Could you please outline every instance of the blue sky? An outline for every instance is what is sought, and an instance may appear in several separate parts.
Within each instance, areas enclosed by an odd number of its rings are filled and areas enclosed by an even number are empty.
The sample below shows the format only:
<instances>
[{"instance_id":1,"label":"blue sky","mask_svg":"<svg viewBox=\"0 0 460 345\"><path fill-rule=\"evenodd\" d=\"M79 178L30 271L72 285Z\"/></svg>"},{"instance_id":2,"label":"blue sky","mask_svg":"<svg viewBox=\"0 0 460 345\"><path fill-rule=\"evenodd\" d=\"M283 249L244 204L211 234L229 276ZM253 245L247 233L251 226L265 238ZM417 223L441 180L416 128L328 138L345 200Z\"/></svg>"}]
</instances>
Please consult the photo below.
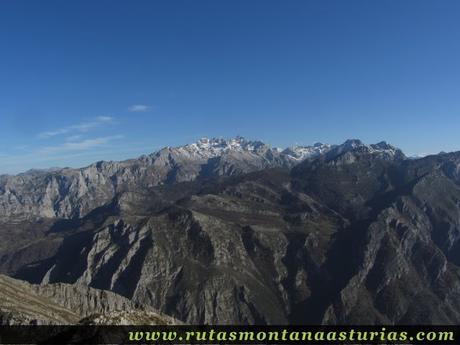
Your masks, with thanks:
<instances>
[{"instance_id":1,"label":"blue sky","mask_svg":"<svg viewBox=\"0 0 460 345\"><path fill-rule=\"evenodd\" d=\"M123 159L151 152L163 146L183 144L204 136L242 136L263 140L275 146L319 142L339 143L348 138L359 138L368 143L385 140L398 146L410 154L460 150L460 1L393 1L268 0L120 1L85 0L77 1L0 1L0 117L2 125L0 140L0 173L13 173L29 169L56 166L82 166L100 159Z\"/></svg>"}]
</instances>

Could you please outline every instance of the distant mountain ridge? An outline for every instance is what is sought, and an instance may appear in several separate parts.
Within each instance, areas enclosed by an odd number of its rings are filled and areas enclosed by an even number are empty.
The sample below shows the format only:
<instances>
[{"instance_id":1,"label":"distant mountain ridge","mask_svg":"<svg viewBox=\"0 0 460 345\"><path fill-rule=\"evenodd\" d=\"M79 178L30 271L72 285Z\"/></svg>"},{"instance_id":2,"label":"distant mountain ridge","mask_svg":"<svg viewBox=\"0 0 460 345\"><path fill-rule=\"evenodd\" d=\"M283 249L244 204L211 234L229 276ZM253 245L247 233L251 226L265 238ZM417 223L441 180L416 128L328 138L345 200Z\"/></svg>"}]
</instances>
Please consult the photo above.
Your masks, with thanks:
<instances>
[{"instance_id":1,"label":"distant mountain ridge","mask_svg":"<svg viewBox=\"0 0 460 345\"><path fill-rule=\"evenodd\" d=\"M358 150L368 151L381 156L386 159L405 159L404 154L398 149L383 142L375 145L366 145L358 140L349 140L341 145L331 145L318 143L312 146L295 146L283 150L271 147L260 141L251 141L239 136L228 140L216 138L211 139L203 138L194 143L176 147L166 147L154 153L137 158L118 162L109 162L101 161L80 169L69 169L33 170L29 172L13 176L0 175L0 217L19 217L72 218L84 216L93 209L110 201L116 195L127 190L151 187L223 176L233 176L269 168L280 167L289 169L305 159L311 159L324 155L335 155Z\"/></svg>"}]
</instances>

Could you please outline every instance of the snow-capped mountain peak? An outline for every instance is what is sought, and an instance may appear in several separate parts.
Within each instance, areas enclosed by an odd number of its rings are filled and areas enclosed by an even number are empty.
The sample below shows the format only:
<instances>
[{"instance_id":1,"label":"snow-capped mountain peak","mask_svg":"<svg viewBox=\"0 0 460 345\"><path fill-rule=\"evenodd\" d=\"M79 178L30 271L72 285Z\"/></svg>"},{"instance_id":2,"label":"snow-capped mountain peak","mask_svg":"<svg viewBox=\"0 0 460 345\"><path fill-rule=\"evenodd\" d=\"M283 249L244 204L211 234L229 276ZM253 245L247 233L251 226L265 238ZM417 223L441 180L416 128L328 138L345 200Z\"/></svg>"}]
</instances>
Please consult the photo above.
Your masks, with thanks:
<instances>
[{"instance_id":1,"label":"snow-capped mountain peak","mask_svg":"<svg viewBox=\"0 0 460 345\"><path fill-rule=\"evenodd\" d=\"M197 159L201 160L219 157L230 154L234 155L239 154L262 157L272 159L277 157L286 162L288 166L302 161L306 159L312 159L327 154L328 158L334 157L348 152L365 153L380 157L384 159L405 158L404 154L397 148L383 141L376 144L372 144L368 145L357 139L350 139L339 145L331 145L318 142L308 146L302 146L298 145L289 147L284 149L277 148L273 148L261 141L249 140L240 136L228 139L222 138L211 138L203 137L193 143L177 147L164 149L159 152L172 152L187 159Z\"/></svg>"},{"instance_id":2,"label":"snow-capped mountain peak","mask_svg":"<svg viewBox=\"0 0 460 345\"><path fill-rule=\"evenodd\" d=\"M301 161L308 158L313 158L325 153L329 151L332 146L328 144L316 143L312 146L295 146L287 148L281 152L288 156L297 161Z\"/></svg>"},{"instance_id":3,"label":"snow-capped mountain peak","mask_svg":"<svg viewBox=\"0 0 460 345\"><path fill-rule=\"evenodd\" d=\"M321 143L315 143L309 146L293 146L283 149L273 147L261 141L249 140L240 136L232 138L202 138L193 143L175 147L166 147L148 156L142 158L143 163L158 167L163 166L168 167L187 166L192 167L193 173L188 173L184 180L190 179L207 164L221 164L224 169L231 169L233 173L261 169L268 167L284 167L289 169L303 161L323 157L328 161L344 156L343 160L350 163L356 159L350 156L370 155L376 158L387 160L397 160L406 159L405 155L397 148L384 142L368 145L357 139L350 139L339 145L333 145ZM219 163L211 161L218 158Z\"/></svg>"},{"instance_id":4,"label":"snow-capped mountain peak","mask_svg":"<svg viewBox=\"0 0 460 345\"><path fill-rule=\"evenodd\" d=\"M348 153L358 153L371 155L385 160L402 159L406 158L401 150L383 141L376 144L372 144L368 145L357 139L349 139L342 144L334 147L327 153L329 159Z\"/></svg>"},{"instance_id":5,"label":"snow-capped mountain peak","mask_svg":"<svg viewBox=\"0 0 460 345\"><path fill-rule=\"evenodd\" d=\"M248 152L257 152L261 149L268 149L269 146L260 141L251 141L239 136L230 139L218 138L201 138L194 143L176 148L180 150L184 150L190 153L209 158L216 157L229 152L247 151Z\"/></svg>"}]
</instances>

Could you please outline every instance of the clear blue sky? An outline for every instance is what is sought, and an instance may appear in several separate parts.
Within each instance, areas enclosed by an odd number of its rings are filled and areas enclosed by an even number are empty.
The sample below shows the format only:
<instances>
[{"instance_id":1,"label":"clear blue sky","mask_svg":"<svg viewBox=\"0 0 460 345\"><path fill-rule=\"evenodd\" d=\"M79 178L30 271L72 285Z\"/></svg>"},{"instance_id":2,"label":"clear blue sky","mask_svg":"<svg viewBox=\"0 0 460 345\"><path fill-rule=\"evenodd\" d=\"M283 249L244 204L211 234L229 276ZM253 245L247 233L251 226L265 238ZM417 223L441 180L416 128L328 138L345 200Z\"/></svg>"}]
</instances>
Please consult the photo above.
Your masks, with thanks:
<instances>
[{"instance_id":1,"label":"clear blue sky","mask_svg":"<svg viewBox=\"0 0 460 345\"><path fill-rule=\"evenodd\" d=\"M396 1L318 1L296 0L123 1L81 0L77 1L0 1L0 173L12 173L28 169L55 166L81 166L100 159L122 159L153 151L163 146L184 144L203 136L243 136L266 141L275 146L312 143L316 141L339 143L348 138L359 138L368 143L387 140L410 154L460 150L460 1Z\"/></svg>"}]
</instances>

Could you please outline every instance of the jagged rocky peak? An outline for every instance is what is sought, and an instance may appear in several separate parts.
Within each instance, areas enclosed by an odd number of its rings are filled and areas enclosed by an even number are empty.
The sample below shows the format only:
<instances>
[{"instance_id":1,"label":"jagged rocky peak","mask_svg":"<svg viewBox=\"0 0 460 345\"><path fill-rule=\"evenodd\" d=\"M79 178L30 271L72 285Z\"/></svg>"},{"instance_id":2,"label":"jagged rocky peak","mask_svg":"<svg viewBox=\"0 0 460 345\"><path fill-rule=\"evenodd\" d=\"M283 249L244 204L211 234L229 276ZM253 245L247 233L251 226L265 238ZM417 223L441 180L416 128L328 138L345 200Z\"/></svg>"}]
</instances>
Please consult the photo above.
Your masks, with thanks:
<instances>
[{"instance_id":1,"label":"jagged rocky peak","mask_svg":"<svg viewBox=\"0 0 460 345\"><path fill-rule=\"evenodd\" d=\"M401 150L398 148L394 146L389 144L385 141L378 142L380 143L370 145L371 148L375 151L379 151L391 153L394 155L403 154Z\"/></svg>"},{"instance_id":2,"label":"jagged rocky peak","mask_svg":"<svg viewBox=\"0 0 460 345\"><path fill-rule=\"evenodd\" d=\"M316 157L329 151L334 145L319 143L318 142L311 146L300 146L296 145L296 146L289 147L282 151L282 153L297 161L301 161L305 159L310 158Z\"/></svg>"},{"instance_id":3,"label":"jagged rocky peak","mask_svg":"<svg viewBox=\"0 0 460 345\"><path fill-rule=\"evenodd\" d=\"M343 146L345 150L349 150L362 149L371 153L375 153L384 152L395 155L399 152L402 153L402 151L394 146L389 144L385 140L378 143L369 145L364 143L360 140L356 139L351 139L346 141L342 146Z\"/></svg>"},{"instance_id":4,"label":"jagged rocky peak","mask_svg":"<svg viewBox=\"0 0 460 345\"><path fill-rule=\"evenodd\" d=\"M339 145L334 145L319 143L321 142L316 143L311 146L295 146L287 148L281 152L283 155L298 162L300 162L306 159L319 157L323 156L327 160L332 160L346 154L348 156L354 156L362 154L369 155L376 158L387 160L391 160L395 159L400 160L407 158L401 150L383 141L376 144L366 144L358 139L350 139Z\"/></svg>"},{"instance_id":5,"label":"jagged rocky peak","mask_svg":"<svg viewBox=\"0 0 460 345\"><path fill-rule=\"evenodd\" d=\"M358 139L350 139L339 145L334 145L318 142L311 145L296 145L288 147L284 149L270 147L270 145L258 140L249 140L241 136L227 139L223 138L202 138L193 143L175 147L165 147L152 155L159 157L164 153L170 154L171 152L191 158L209 158L218 157L231 152L247 152L257 154L263 154L269 151L295 161L301 161L308 158L313 158L327 153L332 150L335 155L351 151L356 152L363 152L375 154L384 154L391 156L405 157L401 150L383 141L376 144L366 144Z\"/></svg>"},{"instance_id":6,"label":"jagged rocky peak","mask_svg":"<svg viewBox=\"0 0 460 345\"><path fill-rule=\"evenodd\" d=\"M248 140L241 136L236 136L238 137L228 139L220 138L202 138L193 143L172 148L168 147L159 151L175 151L184 154L194 156L199 156L205 158L210 158L217 157L230 152L246 152L259 153L271 149L268 145L260 141L256 141Z\"/></svg>"},{"instance_id":7,"label":"jagged rocky peak","mask_svg":"<svg viewBox=\"0 0 460 345\"><path fill-rule=\"evenodd\" d=\"M336 146L329 150L325 156L326 160L335 160L339 158L345 162L352 162L357 156L362 155L385 160L402 160L407 158L401 150L383 141L376 144L366 144L358 139L349 139L342 144Z\"/></svg>"},{"instance_id":8,"label":"jagged rocky peak","mask_svg":"<svg viewBox=\"0 0 460 345\"><path fill-rule=\"evenodd\" d=\"M220 138L212 138L210 139L205 137L200 139L195 143L190 146L196 146L201 149L217 148L224 150L233 150L231 149L240 150L242 149L251 151L261 147L267 146L266 144L260 141L256 141L248 140L241 136L236 136L238 137L228 139Z\"/></svg>"}]
</instances>

